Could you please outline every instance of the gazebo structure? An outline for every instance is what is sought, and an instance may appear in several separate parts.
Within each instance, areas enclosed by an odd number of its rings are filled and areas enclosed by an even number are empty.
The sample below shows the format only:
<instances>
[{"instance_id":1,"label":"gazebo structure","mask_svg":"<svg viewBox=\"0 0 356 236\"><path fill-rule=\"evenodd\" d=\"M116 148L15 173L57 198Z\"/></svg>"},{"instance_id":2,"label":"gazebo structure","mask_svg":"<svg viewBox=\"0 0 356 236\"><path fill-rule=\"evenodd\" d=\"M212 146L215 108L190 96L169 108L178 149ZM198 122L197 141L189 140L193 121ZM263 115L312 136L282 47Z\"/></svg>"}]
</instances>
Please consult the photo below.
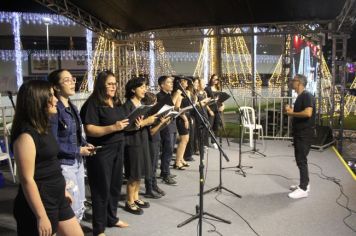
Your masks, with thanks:
<instances>
[{"instance_id":1,"label":"gazebo structure","mask_svg":"<svg viewBox=\"0 0 356 236\"><path fill-rule=\"evenodd\" d=\"M292 42L295 36L300 36L318 50L320 79L318 90L322 95L321 91L327 87L331 99L329 103L329 115L338 117L333 126L339 128L339 150L342 151L343 129L343 123L345 112L345 105L350 99L345 99L347 56L347 42L355 22L356 9L354 0L336 1L284 1L280 0L263 2L257 1L246 1L242 2L230 0L216 2L212 1L189 1L185 0L177 2L155 1L154 4L148 1L121 1L107 0L103 1L55 0L38 0L34 1L3 1L4 9L19 11L52 11L68 18L103 36L96 51L100 54L100 47L114 55L108 62L117 64L115 71L120 79L121 86L134 75L139 73L138 66L137 50L141 42L145 42L149 52L155 47L161 56L161 72L173 72L164 56L164 47L161 40L186 38L195 39L208 39L210 43L209 50L213 59L209 69L209 73L226 74L231 83L231 75L230 68L223 64L223 58L234 61L234 52L243 52L245 58L240 60L244 70L244 80L254 91L260 83L259 76L256 70L255 58L256 52L255 43L256 37L266 35L281 35L284 39L284 50L279 62L279 75L274 77L271 81L280 88L282 96L290 95L291 91L286 87L293 74L292 67ZM332 42L331 76L325 76L326 67L322 52L323 47L329 38ZM100 63L93 61L88 68L89 88L92 84L92 77ZM241 40L242 37L251 39L251 48L247 48ZM201 73L203 59L197 65L197 74ZM322 104L322 96L319 95L319 104ZM323 107L319 105L319 114ZM331 125L336 119L330 119ZM323 87L325 80L328 85ZM153 70L153 65L147 65ZM240 80L235 77L235 83Z\"/></svg>"}]
</instances>

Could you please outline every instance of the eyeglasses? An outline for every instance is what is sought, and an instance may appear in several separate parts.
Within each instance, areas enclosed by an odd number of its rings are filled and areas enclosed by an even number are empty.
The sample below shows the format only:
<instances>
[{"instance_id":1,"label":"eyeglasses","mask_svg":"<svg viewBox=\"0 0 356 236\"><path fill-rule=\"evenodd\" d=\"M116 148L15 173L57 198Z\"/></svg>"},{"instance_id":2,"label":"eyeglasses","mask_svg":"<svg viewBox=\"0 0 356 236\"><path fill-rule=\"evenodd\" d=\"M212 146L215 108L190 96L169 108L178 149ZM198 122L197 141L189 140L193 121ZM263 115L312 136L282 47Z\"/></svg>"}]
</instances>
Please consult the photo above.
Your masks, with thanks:
<instances>
[{"instance_id":1,"label":"eyeglasses","mask_svg":"<svg viewBox=\"0 0 356 236\"><path fill-rule=\"evenodd\" d=\"M106 87L117 87L118 85L118 83L106 83Z\"/></svg>"},{"instance_id":2,"label":"eyeglasses","mask_svg":"<svg viewBox=\"0 0 356 236\"><path fill-rule=\"evenodd\" d=\"M65 78L64 78L62 83L68 85L72 83L76 83L76 77L67 77Z\"/></svg>"}]
</instances>

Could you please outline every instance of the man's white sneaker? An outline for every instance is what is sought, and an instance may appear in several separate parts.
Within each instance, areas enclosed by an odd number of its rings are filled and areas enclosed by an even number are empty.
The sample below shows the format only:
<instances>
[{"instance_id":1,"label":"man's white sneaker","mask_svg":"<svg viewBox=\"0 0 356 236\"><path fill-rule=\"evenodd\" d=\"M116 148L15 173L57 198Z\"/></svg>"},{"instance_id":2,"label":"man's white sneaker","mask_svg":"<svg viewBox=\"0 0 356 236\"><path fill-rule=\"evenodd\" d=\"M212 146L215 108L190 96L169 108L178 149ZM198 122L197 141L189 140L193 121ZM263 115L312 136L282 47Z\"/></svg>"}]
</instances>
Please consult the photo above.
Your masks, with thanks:
<instances>
[{"instance_id":1,"label":"man's white sneaker","mask_svg":"<svg viewBox=\"0 0 356 236\"><path fill-rule=\"evenodd\" d=\"M291 185L289 189L292 191L296 190L296 189L300 187L297 185ZM305 191L310 192L310 184L307 185L307 190Z\"/></svg>"},{"instance_id":2,"label":"man's white sneaker","mask_svg":"<svg viewBox=\"0 0 356 236\"><path fill-rule=\"evenodd\" d=\"M297 189L290 193L288 195L289 198L296 199L307 197L308 197L308 192L303 190L298 187Z\"/></svg>"},{"instance_id":3,"label":"man's white sneaker","mask_svg":"<svg viewBox=\"0 0 356 236\"><path fill-rule=\"evenodd\" d=\"M212 145L214 149L218 149L218 147L216 143L212 143L214 144Z\"/></svg>"}]
</instances>

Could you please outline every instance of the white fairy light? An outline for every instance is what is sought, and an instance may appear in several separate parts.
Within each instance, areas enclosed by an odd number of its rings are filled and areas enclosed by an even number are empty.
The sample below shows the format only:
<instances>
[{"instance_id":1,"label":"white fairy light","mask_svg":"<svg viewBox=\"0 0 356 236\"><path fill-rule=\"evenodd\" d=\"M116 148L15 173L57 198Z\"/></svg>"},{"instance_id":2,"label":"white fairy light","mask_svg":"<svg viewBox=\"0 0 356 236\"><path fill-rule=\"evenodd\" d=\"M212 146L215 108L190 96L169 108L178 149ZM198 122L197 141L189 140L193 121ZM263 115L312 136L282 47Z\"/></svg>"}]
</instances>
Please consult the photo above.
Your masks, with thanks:
<instances>
[{"instance_id":1,"label":"white fairy light","mask_svg":"<svg viewBox=\"0 0 356 236\"><path fill-rule=\"evenodd\" d=\"M149 80L149 85L152 89L154 87L155 83L155 57L154 46L154 42L155 41L151 40L149 42L149 65L150 69ZM154 34L151 34L150 37L152 39L154 38Z\"/></svg>"},{"instance_id":2,"label":"white fairy light","mask_svg":"<svg viewBox=\"0 0 356 236\"><path fill-rule=\"evenodd\" d=\"M15 50L16 70L16 77L17 85L18 89L22 84L23 82L22 71L22 55L20 37L20 14L18 13L13 13L12 22L12 27L14 38L15 46Z\"/></svg>"},{"instance_id":3,"label":"white fairy light","mask_svg":"<svg viewBox=\"0 0 356 236\"><path fill-rule=\"evenodd\" d=\"M92 55L92 31L88 29L86 31L86 46L87 58L88 74L87 79L88 87L88 91L93 91L94 84L93 79L93 72Z\"/></svg>"}]
</instances>

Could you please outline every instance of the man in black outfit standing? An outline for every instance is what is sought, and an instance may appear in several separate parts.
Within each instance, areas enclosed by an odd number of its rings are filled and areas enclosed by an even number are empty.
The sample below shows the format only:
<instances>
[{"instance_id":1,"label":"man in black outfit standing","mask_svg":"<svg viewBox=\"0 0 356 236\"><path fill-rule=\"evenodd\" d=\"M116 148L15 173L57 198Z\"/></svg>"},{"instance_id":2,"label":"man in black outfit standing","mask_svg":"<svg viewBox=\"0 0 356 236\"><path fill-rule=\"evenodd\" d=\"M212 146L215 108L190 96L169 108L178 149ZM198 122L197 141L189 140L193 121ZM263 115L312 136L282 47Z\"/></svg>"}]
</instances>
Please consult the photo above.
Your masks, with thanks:
<instances>
[{"instance_id":1,"label":"man in black outfit standing","mask_svg":"<svg viewBox=\"0 0 356 236\"><path fill-rule=\"evenodd\" d=\"M289 105L285 107L286 114L291 117L293 117L293 122L292 120L295 157L297 165L299 169L300 175L300 186L291 186L291 190L294 192L289 193L288 196L293 199L297 199L307 197L310 190L308 169L307 156L310 150L311 142L314 136L315 132L315 99L312 94L305 90L307 83L307 78L303 75L297 74L292 81L292 88L296 91L298 95L294 105L293 110Z\"/></svg>"},{"instance_id":2,"label":"man in black outfit standing","mask_svg":"<svg viewBox=\"0 0 356 236\"><path fill-rule=\"evenodd\" d=\"M177 182L172 178L174 177L170 174L170 170L169 168L173 153L174 149L175 140L176 126L176 122L172 121L169 125L160 131L162 152L161 155L161 176L164 183L170 185L177 185ZM160 92L156 94L157 98L157 103L164 104L172 106L175 106L179 95L180 97L180 93L176 93L174 97L172 97L171 93L173 89L173 78L169 76L162 76L158 78L158 84L160 88Z\"/></svg>"}]
</instances>

